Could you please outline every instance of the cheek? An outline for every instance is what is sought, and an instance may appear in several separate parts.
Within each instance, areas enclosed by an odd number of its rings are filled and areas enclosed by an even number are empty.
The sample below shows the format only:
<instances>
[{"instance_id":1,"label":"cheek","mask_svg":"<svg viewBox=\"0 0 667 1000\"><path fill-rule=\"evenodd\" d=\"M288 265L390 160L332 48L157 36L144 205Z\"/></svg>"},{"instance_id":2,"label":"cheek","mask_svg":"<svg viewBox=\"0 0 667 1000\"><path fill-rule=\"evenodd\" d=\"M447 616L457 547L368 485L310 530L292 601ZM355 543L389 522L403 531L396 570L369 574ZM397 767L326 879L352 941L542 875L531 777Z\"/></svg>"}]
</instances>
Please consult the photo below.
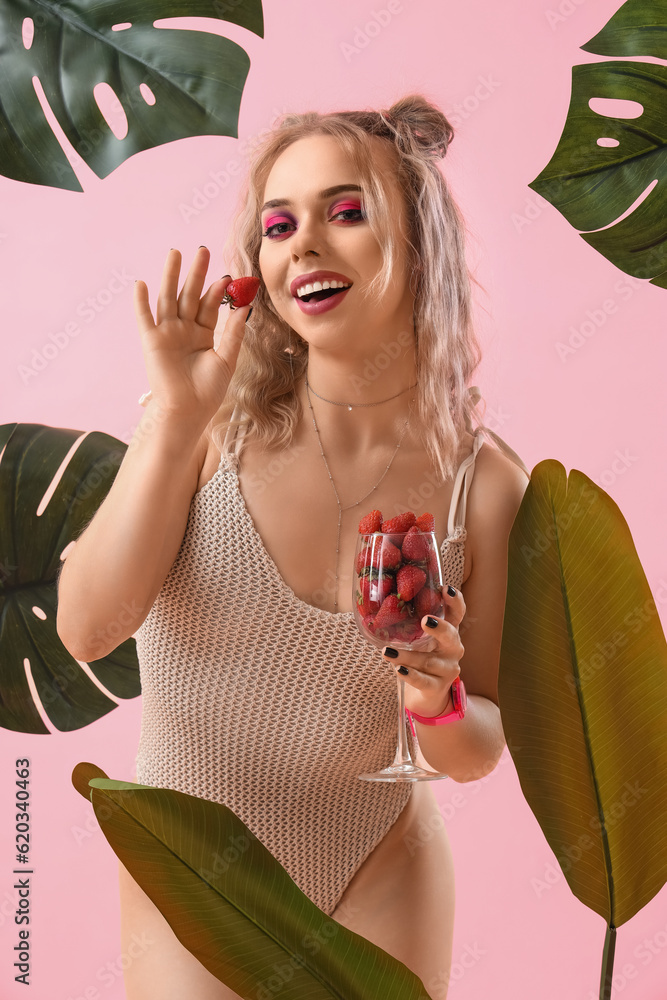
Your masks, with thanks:
<instances>
[{"instance_id":1,"label":"cheek","mask_svg":"<svg viewBox=\"0 0 667 1000\"><path fill-rule=\"evenodd\" d=\"M275 262L271 260L271 255L263 252L263 247L259 249L258 262L262 281L272 298L275 297L276 292L280 290L278 287L280 283L278 273L278 269Z\"/></svg>"}]
</instances>

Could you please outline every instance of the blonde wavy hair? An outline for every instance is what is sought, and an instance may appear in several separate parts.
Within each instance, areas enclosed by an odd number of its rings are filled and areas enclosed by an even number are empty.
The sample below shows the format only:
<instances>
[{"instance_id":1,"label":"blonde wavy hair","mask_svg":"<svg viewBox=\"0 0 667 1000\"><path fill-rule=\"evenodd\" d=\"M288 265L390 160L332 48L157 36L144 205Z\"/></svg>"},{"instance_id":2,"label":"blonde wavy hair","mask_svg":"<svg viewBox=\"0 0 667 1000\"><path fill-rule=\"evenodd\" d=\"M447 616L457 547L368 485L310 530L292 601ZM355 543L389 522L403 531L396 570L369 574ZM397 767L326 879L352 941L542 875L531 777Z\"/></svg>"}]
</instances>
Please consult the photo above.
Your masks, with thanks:
<instances>
[{"instance_id":1,"label":"blonde wavy hair","mask_svg":"<svg viewBox=\"0 0 667 1000\"><path fill-rule=\"evenodd\" d=\"M368 291L380 298L388 288L398 256L404 250L396 238L382 178L373 166L376 149L370 137L382 137L395 151L397 176L407 205L410 232L406 246L411 270L410 288L415 297L416 410L423 442L437 475L444 480L454 477L461 435L472 428L471 413L481 422L466 387L482 356L473 326L471 312L471 281L479 284L468 270L465 255L465 222L436 163L444 157L455 132L444 114L422 96L414 93L399 100L386 111L307 112L286 114L252 153L248 175L224 252L231 274L260 276L259 253L262 239L261 206L267 177L278 156L295 141L314 134L334 137L350 156L358 172L368 224L383 250L383 266ZM248 437L268 448L289 446L303 410L295 388L308 367L308 344L277 313L261 283L226 398L206 429L209 437L222 453L226 430L246 424ZM233 421L233 411L238 404L242 416Z\"/></svg>"}]
</instances>

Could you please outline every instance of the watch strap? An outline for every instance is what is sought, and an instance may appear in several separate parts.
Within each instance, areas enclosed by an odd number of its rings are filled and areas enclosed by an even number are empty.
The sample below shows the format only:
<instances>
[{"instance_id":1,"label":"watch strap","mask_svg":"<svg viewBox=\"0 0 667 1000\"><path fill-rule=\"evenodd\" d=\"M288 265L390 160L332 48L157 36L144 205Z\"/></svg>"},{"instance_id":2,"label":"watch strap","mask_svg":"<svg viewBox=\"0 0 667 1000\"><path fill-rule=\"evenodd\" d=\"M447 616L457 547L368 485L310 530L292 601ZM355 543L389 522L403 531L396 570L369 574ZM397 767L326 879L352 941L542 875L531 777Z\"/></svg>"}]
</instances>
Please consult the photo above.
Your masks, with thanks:
<instances>
[{"instance_id":1,"label":"watch strap","mask_svg":"<svg viewBox=\"0 0 667 1000\"><path fill-rule=\"evenodd\" d=\"M451 686L451 693L453 705L453 709L439 716L433 717L425 717L413 712L406 708L412 729L413 735L416 735L412 721L413 718L425 725L440 725L455 721L464 718L466 709L467 697L464 685L460 677L456 677Z\"/></svg>"}]
</instances>

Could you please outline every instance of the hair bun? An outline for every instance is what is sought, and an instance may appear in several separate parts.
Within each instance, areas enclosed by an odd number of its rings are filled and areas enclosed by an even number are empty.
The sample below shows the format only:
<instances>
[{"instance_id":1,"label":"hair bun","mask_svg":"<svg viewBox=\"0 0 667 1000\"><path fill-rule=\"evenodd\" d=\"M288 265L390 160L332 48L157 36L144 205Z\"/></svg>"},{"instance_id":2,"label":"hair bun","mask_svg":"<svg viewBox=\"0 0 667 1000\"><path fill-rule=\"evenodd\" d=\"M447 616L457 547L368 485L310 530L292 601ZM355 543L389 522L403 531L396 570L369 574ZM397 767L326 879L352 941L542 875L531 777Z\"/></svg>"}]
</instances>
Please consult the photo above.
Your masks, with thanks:
<instances>
[{"instance_id":1,"label":"hair bun","mask_svg":"<svg viewBox=\"0 0 667 1000\"><path fill-rule=\"evenodd\" d=\"M454 136L454 129L444 114L420 94L412 94L404 97L391 106L384 116L399 138L410 141L422 152L438 160L444 157Z\"/></svg>"}]
</instances>

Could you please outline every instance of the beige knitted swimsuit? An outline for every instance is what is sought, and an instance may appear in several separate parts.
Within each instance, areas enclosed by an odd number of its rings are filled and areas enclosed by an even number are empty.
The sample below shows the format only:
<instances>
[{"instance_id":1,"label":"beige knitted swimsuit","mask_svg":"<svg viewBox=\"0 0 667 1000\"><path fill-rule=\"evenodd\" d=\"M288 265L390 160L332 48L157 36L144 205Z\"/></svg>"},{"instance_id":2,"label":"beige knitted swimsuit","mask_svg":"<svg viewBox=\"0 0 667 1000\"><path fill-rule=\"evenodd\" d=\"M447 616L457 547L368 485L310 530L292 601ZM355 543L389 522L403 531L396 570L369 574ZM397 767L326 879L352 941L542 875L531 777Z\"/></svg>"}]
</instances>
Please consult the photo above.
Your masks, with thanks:
<instances>
[{"instance_id":1,"label":"beige knitted swimsuit","mask_svg":"<svg viewBox=\"0 0 667 1000\"><path fill-rule=\"evenodd\" d=\"M254 526L238 485L239 456L226 443L218 470L192 500L182 545L147 618L135 635L142 687L142 722L135 772L138 783L171 788L227 805L251 829L316 905L331 915L351 878L398 818L410 798L413 785L361 781L357 775L378 770L393 760L396 747L397 690L395 672L359 633L351 613L334 613L313 607L297 598L281 577ZM460 589L464 568L466 500L482 435L476 432L473 450L457 470L443 551L444 580ZM417 748L408 728L410 751Z\"/></svg>"}]
</instances>

